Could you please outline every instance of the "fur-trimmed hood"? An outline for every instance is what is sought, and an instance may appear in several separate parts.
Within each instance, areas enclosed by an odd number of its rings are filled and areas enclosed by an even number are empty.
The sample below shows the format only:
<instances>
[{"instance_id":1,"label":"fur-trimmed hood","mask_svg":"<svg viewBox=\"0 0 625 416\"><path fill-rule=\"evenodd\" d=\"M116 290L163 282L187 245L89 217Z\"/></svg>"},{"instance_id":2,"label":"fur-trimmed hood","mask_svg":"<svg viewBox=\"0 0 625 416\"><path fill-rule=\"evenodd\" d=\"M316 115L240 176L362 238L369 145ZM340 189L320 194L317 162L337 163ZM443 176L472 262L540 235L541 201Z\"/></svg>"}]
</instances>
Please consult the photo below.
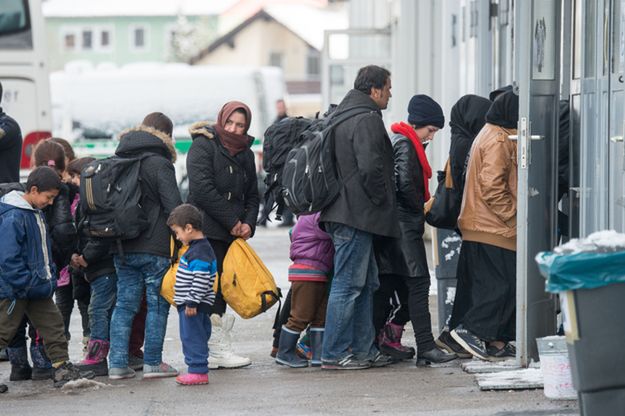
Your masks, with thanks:
<instances>
[{"instance_id":1,"label":"fur-trimmed hood","mask_svg":"<svg viewBox=\"0 0 625 416\"><path fill-rule=\"evenodd\" d=\"M216 122L206 121L200 121L192 124L189 128L189 132L192 138L194 139L199 136L207 137L205 138L209 139L214 139L216 135L215 130L214 132L213 126Z\"/></svg>"},{"instance_id":2,"label":"fur-trimmed hood","mask_svg":"<svg viewBox=\"0 0 625 416\"><path fill-rule=\"evenodd\" d=\"M159 153L171 160L175 162L177 157L177 153L172 138L166 134L152 127L140 125L135 127L125 130L120 133L120 143L116 151L117 155L142 153L149 151Z\"/></svg>"}]
</instances>

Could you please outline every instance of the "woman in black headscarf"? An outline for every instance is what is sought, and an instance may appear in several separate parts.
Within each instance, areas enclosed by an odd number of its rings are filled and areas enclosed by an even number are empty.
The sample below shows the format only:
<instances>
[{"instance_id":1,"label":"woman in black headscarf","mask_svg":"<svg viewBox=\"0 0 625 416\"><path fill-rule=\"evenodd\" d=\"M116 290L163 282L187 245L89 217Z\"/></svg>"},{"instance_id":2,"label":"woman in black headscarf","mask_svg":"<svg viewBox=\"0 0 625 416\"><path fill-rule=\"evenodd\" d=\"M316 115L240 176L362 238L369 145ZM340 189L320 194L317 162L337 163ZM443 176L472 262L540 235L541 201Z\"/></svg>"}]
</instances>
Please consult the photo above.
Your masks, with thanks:
<instances>
[{"instance_id":1,"label":"woman in black headscarf","mask_svg":"<svg viewBox=\"0 0 625 416\"><path fill-rule=\"evenodd\" d=\"M450 120L451 134L451 142L449 154L451 173L454 186L462 196L464 184L465 167L468 161L468 155L474 140L486 122L485 118L492 102L486 98L470 94L462 97L452 107ZM451 353L455 353L461 358L471 358L470 354L454 341L450 334L449 329L455 328L471 302L470 286L467 280L458 275L453 311L447 327L444 328L436 341L437 345Z\"/></svg>"}]
</instances>

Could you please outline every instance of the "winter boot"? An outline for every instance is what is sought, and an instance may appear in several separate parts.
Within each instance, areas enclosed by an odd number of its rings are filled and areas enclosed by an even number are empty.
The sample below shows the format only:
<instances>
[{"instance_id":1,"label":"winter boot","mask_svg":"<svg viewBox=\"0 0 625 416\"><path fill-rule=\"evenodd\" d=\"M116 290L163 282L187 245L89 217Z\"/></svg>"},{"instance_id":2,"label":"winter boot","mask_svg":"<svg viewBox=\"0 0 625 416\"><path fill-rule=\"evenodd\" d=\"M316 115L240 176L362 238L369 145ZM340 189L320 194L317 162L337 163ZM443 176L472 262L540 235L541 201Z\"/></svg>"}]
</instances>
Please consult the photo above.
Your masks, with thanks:
<instances>
[{"instance_id":1,"label":"winter boot","mask_svg":"<svg viewBox=\"0 0 625 416\"><path fill-rule=\"evenodd\" d=\"M0 362L7 361L9 360L8 355L6 348L2 348L1 350L0 348Z\"/></svg>"},{"instance_id":2,"label":"winter boot","mask_svg":"<svg viewBox=\"0 0 625 416\"><path fill-rule=\"evenodd\" d=\"M299 357L296 353L296 345L299 339L300 333L289 329L283 325L280 337L279 350L275 359L276 363L293 368L301 368L308 367L308 361Z\"/></svg>"},{"instance_id":3,"label":"winter boot","mask_svg":"<svg viewBox=\"0 0 625 416\"><path fill-rule=\"evenodd\" d=\"M250 359L236 355L232 350L231 341L231 333L234 323L235 316L224 314L223 318L216 314L211 314L212 331L210 339L208 343L209 349L209 369L228 368L239 368L247 366L251 364Z\"/></svg>"},{"instance_id":4,"label":"winter boot","mask_svg":"<svg viewBox=\"0 0 625 416\"><path fill-rule=\"evenodd\" d=\"M40 343L36 344L31 344L30 349L31 356L33 363L32 380L44 380L53 379L54 375L54 370L50 361L46 354L44 345Z\"/></svg>"},{"instance_id":5,"label":"winter boot","mask_svg":"<svg viewBox=\"0 0 625 416\"><path fill-rule=\"evenodd\" d=\"M401 339L403 332L403 327L389 321L381 330L378 339L379 350L383 353L390 356L394 360L401 360L414 358L415 351L412 347L407 347L401 344Z\"/></svg>"},{"instance_id":6,"label":"winter boot","mask_svg":"<svg viewBox=\"0 0 625 416\"><path fill-rule=\"evenodd\" d=\"M9 379L11 381L19 381L30 380L32 376L32 369L28 361L27 351L26 347L8 347L7 350L8 355L11 366L11 371Z\"/></svg>"},{"instance_id":7,"label":"winter boot","mask_svg":"<svg viewBox=\"0 0 625 416\"><path fill-rule=\"evenodd\" d=\"M312 356L310 364L315 367L322 365L321 359L323 340L325 329L323 328L310 328L309 333L310 343L312 352Z\"/></svg>"},{"instance_id":8,"label":"winter boot","mask_svg":"<svg viewBox=\"0 0 625 416\"><path fill-rule=\"evenodd\" d=\"M108 375L108 365L107 358L110 345L108 341L96 340L90 340L88 344L87 353L84 359L76 366L82 371L93 371L96 376L104 376Z\"/></svg>"}]
</instances>

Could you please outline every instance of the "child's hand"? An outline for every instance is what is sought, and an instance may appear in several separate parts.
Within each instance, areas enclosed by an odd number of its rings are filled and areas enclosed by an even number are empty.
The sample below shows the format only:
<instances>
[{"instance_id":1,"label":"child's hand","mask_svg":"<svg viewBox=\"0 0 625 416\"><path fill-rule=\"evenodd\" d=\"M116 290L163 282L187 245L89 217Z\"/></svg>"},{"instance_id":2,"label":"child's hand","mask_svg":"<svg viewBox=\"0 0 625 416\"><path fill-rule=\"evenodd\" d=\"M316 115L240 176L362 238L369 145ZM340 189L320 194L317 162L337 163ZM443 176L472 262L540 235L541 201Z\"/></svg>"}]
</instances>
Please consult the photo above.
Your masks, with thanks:
<instances>
[{"instance_id":1,"label":"child's hand","mask_svg":"<svg viewBox=\"0 0 625 416\"><path fill-rule=\"evenodd\" d=\"M192 317L197 315L197 308L188 306L186 306L185 311L185 315L188 317Z\"/></svg>"}]
</instances>

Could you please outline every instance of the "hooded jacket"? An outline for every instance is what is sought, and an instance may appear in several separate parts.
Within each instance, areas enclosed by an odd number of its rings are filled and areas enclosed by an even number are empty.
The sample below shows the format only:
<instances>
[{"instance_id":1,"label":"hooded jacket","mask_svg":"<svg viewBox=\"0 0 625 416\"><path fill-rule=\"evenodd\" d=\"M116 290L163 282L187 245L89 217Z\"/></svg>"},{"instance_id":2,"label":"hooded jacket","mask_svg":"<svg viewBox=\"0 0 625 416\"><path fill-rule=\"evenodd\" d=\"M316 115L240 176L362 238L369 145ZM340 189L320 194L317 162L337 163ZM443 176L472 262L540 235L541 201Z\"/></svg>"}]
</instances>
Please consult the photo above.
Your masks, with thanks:
<instances>
[{"instance_id":1,"label":"hooded jacket","mask_svg":"<svg viewBox=\"0 0 625 416\"><path fill-rule=\"evenodd\" d=\"M458 222L458 226L462 233L463 240L483 243L515 251L516 247L517 176L517 145L507 137L516 134L516 130L508 127L514 125L514 119L518 118L518 97L515 105L513 97L498 97L487 114L487 122L476 138L471 149L467 171L461 211ZM491 122L505 125L490 124Z\"/></svg>"},{"instance_id":2,"label":"hooded jacket","mask_svg":"<svg viewBox=\"0 0 625 416\"><path fill-rule=\"evenodd\" d=\"M129 157L150 156L142 160L139 175L141 182L141 204L148 218L149 226L140 236L135 239L122 241L124 254L133 253L149 254L165 257L171 257L170 246L171 232L166 222L171 211L182 203L176 180L173 162L176 158L176 154L171 137L153 128L142 125L125 131L120 134L120 142L115 152L118 157Z\"/></svg>"},{"instance_id":3,"label":"hooded jacket","mask_svg":"<svg viewBox=\"0 0 625 416\"><path fill-rule=\"evenodd\" d=\"M17 122L3 111L0 106L0 183L17 182L21 179L19 175L22 150L22 134L19 126Z\"/></svg>"},{"instance_id":4,"label":"hooded jacket","mask_svg":"<svg viewBox=\"0 0 625 416\"><path fill-rule=\"evenodd\" d=\"M330 235L321 229L319 225L319 212L315 214L300 216L296 224L293 229L291 237L290 258L295 264L302 264L323 272L327 274L332 270L334 258L334 246Z\"/></svg>"},{"instance_id":5,"label":"hooded jacket","mask_svg":"<svg viewBox=\"0 0 625 416\"><path fill-rule=\"evenodd\" d=\"M369 96L358 90L350 90L333 113L337 114L355 107L367 107L370 111L355 116L339 124L334 131L334 153L336 160L335 164L341 184L341 188L337 199L322 211L320 222L332 222L346 225L375 235L389 237L398 237L400 233L398 224L394 174L393 151L389 137L386 131L379 107Z\"/></svg>"},{"instance_id":6,"label":"hooded jacket","mask_svg":"<svg viewBox=\"0 0 625 416\"><path fill-rule=\"evenodd\" d=\"M46 299L51 298L56 287L56 272L52 257L51 242L47 232L45 219L42 212L34 208L22 197L23 192L17 191L12 191L0 199L0 234L2 238L0 242L0 299Z\"/></svg>"},{"instance_id":7,"label":"hooded jacket","mask_svg":"<svg viewBox=\"0 0 625 416\"><path fill-rule=\"evenodd\" d=\"M251 228L254 236L259 207L259 197L255 163L250 141L249 148L232 156L221 143L217 134L208 122L199 122L191 126L190 131L193 141L187 156L187 170L189 178L189 193L188 202L200 209L204 214L203 232L207 238L230 243L236 238L229 233L238 221L248 224Z\"/></svg>"}]
</instances>

